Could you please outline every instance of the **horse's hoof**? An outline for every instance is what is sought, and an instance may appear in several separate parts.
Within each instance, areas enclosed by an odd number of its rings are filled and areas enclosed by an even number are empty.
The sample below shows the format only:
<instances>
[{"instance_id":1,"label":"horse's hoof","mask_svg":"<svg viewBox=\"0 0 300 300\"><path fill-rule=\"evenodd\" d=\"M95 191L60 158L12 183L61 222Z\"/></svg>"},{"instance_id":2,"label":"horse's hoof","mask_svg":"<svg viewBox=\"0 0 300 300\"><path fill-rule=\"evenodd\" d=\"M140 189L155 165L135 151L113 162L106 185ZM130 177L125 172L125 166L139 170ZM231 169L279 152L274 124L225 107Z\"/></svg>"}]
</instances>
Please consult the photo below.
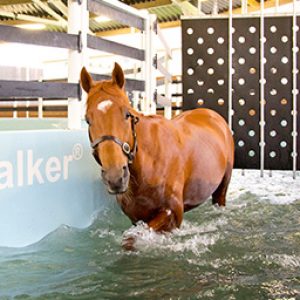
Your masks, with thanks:
<instances>
[{"instance_id":1,"label":"horse's hoof","mask_svg":"<svg viewBox=\"0 0 300 300\"><path fill-rule=\"evenodd\" d=\"M129 237L125 237L122 242L122 248L127 251L136 251L135 244L136 239L134 237L130 236Z\"/></svg>"}]
</instances>

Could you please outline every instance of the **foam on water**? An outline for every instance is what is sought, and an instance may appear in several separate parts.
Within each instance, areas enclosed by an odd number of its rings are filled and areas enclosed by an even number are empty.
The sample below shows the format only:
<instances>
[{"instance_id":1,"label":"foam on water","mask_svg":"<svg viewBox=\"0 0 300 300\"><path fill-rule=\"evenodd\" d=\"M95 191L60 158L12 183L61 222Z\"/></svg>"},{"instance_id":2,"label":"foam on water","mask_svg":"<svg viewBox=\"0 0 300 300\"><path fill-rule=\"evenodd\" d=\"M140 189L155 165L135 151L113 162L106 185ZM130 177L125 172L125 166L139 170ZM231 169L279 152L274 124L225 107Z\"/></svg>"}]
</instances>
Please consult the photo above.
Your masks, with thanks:
<instances>
[{"instance_id":1,"label":"foam on water","mask_svg":"<svg viewBox=\"0 0 300 300\"><path fill-rule=\"evenodd\" d=\"M297 179L293 179L292 172L290 171L273 171L271 176L268 175L268 171L265 170L264 177L260 177L260 171L256 170L246 170L244 176L241 176L241 170L234 170L231 182L229 188L229 192L228 197L229 201L239 198L243 194L247 192L253 193L259 197L259 199L264 201L266 200L273 204L289 204L295 201L300 199L300 171L297 175Z\"/></svg>"}]
</instances>

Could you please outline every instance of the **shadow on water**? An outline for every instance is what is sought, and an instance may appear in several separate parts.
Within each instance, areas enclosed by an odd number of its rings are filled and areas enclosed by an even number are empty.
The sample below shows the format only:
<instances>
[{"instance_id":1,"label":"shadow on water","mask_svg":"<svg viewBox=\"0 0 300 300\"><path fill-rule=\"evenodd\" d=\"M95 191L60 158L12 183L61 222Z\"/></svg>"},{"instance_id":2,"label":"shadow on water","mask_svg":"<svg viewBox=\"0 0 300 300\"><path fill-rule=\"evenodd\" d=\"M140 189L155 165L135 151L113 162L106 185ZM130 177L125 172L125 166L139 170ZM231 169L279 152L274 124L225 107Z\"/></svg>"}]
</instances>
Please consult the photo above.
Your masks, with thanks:
<instances>
[{"instance_id":1,"label":"shadow on water","mask_svg":"<svg viewBox=\"0 0 300 300\"><path fill-rule=\"evenodd\" d=\"M0 299L180 299L299 299L300 295L300 199L286 204L272 204L247 191L228 201L227 209L219 209L211 206L209 202L186 214L182 228L170 234L162 236L149 231L143 223L134 228L129 229L130 233L138 232L137 252L124 252L121 247L122 236L130 226L128 219L122 214L116 204L112 204L97 216L92 226L83 230L63 226L36 244L25 248L17 249L0 248Z\"/></svg>"}]
</instances>

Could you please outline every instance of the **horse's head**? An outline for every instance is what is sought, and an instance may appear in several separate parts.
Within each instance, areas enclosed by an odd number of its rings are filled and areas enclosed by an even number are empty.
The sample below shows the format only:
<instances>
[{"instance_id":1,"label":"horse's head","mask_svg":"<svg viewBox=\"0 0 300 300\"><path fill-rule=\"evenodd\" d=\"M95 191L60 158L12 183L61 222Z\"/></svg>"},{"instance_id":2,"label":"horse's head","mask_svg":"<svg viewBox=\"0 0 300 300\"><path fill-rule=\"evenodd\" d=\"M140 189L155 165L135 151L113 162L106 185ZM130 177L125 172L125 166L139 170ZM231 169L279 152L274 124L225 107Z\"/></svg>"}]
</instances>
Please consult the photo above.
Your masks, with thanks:
<instances>
[{"instance_id":1,"label":"horse's head","mask_svg":"<svg viewBox=\"0 0 300 300\"><path fill-rule=\"evenodd\" d=\"M135 125L138 119L131 107L128 99L124 91L125 77L122 69L116 62L112 75L112 79L108 81L95 82L84 67L81 72L81 84L84 90L88 93L86 119L89 125L89 134L94 157L102 169L102 179L107 186L110 194L118 194L123 193L127 190L130 176L128 164L131 163L134 158L136 150L136 140Z\"/></svg>"}]
</instances>

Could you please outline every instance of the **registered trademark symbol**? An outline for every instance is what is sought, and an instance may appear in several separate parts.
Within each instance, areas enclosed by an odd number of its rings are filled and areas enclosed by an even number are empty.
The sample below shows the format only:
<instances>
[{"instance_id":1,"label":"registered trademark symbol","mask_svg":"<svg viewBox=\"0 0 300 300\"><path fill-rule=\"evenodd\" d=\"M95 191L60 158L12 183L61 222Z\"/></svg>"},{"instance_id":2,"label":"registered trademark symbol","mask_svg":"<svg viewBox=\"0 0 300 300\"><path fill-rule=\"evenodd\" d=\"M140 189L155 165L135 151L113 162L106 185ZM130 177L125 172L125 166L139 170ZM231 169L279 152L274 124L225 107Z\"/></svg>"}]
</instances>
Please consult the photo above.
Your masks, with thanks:
<instances>
[{"instance_id":1,"label":"registered trademark symbol","mask_svg":"<svg viewBox=\"0 0 300 300\"><path fill-rule=\"evenodd\" d=\"M72 155L74 160L80 160L82 158L83 154L83 146L80 144L78 143L74 145L72 151Z\"/></svg>"}]
</instances>

